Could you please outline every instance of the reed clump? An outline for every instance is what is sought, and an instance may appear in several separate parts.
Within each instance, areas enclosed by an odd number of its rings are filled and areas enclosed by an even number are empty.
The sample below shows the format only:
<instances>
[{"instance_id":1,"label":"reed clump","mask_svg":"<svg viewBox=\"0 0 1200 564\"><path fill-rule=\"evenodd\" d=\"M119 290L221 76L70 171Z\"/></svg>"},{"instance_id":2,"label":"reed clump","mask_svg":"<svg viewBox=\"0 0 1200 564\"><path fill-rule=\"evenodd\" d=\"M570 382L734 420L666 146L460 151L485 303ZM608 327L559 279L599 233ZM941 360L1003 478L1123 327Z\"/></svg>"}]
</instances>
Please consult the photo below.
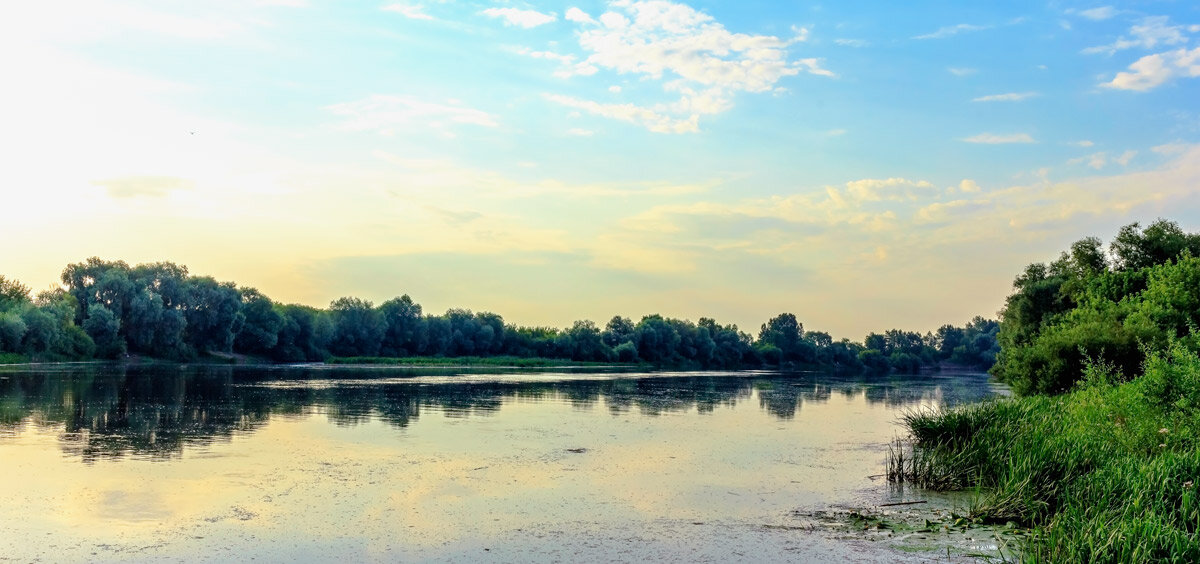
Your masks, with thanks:
<instances>
[{"instance_id":1,"label":"reed clump","mask_svg":"<svg viewBox=\"0 0 1200 564\"><path fill-rule=\"evenodd\" d=\"M1033 530L1022 557L1029 562L1200 562L1200 436L1200 357L1179 342L1164 352L1150 354L1141 377L1125 383L1110 365L1089 364L1083 381L1071 394L1012 398L947 410L910 412L904 419L911 436L892 445L888 466L889 479L942 490L976 488L980 492L969 517L987 523L1013 522Z\"/></svg>"}]
</instances>

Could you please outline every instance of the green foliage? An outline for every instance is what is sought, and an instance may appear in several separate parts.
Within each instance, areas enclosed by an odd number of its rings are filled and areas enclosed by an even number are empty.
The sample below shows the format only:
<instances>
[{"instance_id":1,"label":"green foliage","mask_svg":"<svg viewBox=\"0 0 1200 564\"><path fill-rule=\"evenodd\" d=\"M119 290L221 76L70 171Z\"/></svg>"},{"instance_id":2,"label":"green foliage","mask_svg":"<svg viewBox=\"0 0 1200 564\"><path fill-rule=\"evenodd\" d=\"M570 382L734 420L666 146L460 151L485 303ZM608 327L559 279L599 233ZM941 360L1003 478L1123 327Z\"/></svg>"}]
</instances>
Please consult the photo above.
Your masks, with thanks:
<instances>
[{"instance_id":1,"label":"green foliage","mask_svg":"<svg viewBox=\"0 0 1200 564\"><path fill-rule=\"evenodd\" d=\"M1114 363L1085 361L1085 384L1065 395L1021 397L943 411L911 413L906 419L914 445L892 456L892 466L904 465L894 478L945 489L983 488L970 517L1000 524L1010 520L1035 529L1023 558L1040 562L1089 562L1196 561L1200 556L1200 508L1196 489L1200 474L1200 359L1184 340L1175 339L1162 351L1149 352L1142 377L1126 383Z\"/></svg>"},{"instance_id":2,"label":"green foliage","mask_svg":"<svg viewBox=\"0 0 1200 564\"><path fill-rule=\"evenodd\" d=\"M334 327L333 337L330 343L330 351L336 356L377 356L386 328L383 316L373 308L370 302L351 297L344 297L331 302L330 312Z\"/></svg>"},{"instance_id":3,"label":"green foliage","mask_svg":"<svg viewBox=\"0 0 1200 564\"><path fill-rule=\"evenodd\" d=\"M30 302L30 288L24 285L15 280L9 280L0 274L0 312L12 310L20 307Z\"/></svg>"},{"instance_id":4,"label":"green foliage","mask_svg":"<svg viewBox=\"0 0 1200 564\"><path fill-rule=\"evenodd\" d=\"M101 358L117 358L124 355L126 351L126 344L119 334L120 328L120 321L114 313L105 306L95 303L89 310L87 319L83 323L83 328L95 343L95 355Z\"/></svg>"},{"instance_id":5,"label":"green foliage","mask_svg":"<svg viewBox=\"0 0 1200 564\"><path fill-rule=\"evenodd\" d=\"M284 321L283 315L278 311L272 301L254 288L242 288L240 292L242 305L241 312L243 321L241 329L235 336L233 345L236 352L261 355L268 355L277 344Z\"/></svg>"},{"instance_id":6,"label":"green foliage","mask_svg":"<svg viewBox=\"0 0 1200 564\"><path fill-rule=\"evenodd\" d=\"M25 322L17 312L0 313L0 352L5 352L16 353L22 350L21 344L27 329Z\"/></svg>"},{"instance_id":7,"label":"green foliage","mask_svg":"<svg viewBox=\"0 0 1200 564\"><path fill-rule=\"evenodd\" d=\"M26 297L13 316L0 317L0 349L37 350L42 356L119 358L129 354L180 361L236 353L282 362L324 361L333 358L412 358L511 357L650 364L703 369L732 369L763 366L858 371L865 367L860 358L868 358L874 371L916 372L951 358L961 364L984 366L994 353L994 333L980 317L964 328L952 328L956 345L940 355L934 335L895 330L868 338L880 350L864 354L870 347L818 331L807 332L795 314L782 312L761 326L757 340L734 325L703 317L697 322L654 314L637 321L616 315L601 328L589 320L578 320L566 329L509 325L499 314L453 308L440 315L428 314L407 294L378 305L353 297L339 298L324 310L293 304L278 304L257 290L203 276L190 275L187 268L167 261L135 265L92 257L64 268L60 288L41 293L35 306L58 321L54 331L41 313L29 313L28 290L16 284L13 295ZM27 315L37 319L36 332L31 336Z\"/></svg>"},{"instance_id":8,"label":"green foliage","mask_svg":"<svg viewBox=\"0 0 1200 564\"><path fill-rule=\"evenodd\" d=\"M1109 248L1114 258L1111 270L1105 261L1097 238L1083 239L1051 265L1032 264L1014 281L1014 292L1007 300L998 335L1001 351L991 372L1021 393L1061 393L1071 389L1080 378L1087 358L1110 363L1130 378L1137 374L1148 352L1163 351L1170 339L1187 335L1192 327L1200 326L1200 260L1193 257L1200 249L1200 235L1186 234L1173 222L1158 220L1143 231L1136 223L1123 227Z\"/></svg>"}]
</instances>

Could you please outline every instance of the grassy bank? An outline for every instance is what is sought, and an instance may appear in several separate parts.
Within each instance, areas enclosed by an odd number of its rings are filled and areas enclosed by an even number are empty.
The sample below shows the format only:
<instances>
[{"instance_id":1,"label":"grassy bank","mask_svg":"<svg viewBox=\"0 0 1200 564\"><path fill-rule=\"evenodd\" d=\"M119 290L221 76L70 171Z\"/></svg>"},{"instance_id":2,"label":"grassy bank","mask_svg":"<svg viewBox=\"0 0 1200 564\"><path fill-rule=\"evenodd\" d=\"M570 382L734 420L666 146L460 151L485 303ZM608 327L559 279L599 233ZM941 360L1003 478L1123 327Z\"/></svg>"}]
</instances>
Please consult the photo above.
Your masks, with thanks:
<instances>
[{"instance_id":1,"label":"grassy bank","mask_svg":"<svg viewBox=\"0 0 1200 564\"><path fill-rule=\"evenodd\" d=\"M612 363L588 362L536 357L497 356L489 357L466 356L466 357L335 357L328 360L326 364L332 364L424 366L485 366L531 368L552 367L593 367L619 365L624 366L639 366L635 363Z\"/></svg>"},{"instance_id":2,"label":"grassy bank","mask_svg":"<svg viewBox=\"0 0 1200 564\"><path fill-rule=\"evenodd\" d=\"M889 464L889 478L938 489L980 488L970 516L983 522L1012 523L1033 529L1022 558L1032 562L1200 562L1200 501L1197 497L1200 468L1200 358L1179 343L1166 352L1149 356L1143 376L1123 384L1112 368L1092 365L1079 389L1066 395L1013 398L940 412L913 413L905 417L913 442L894 449Z\"/></svg>"}]
</instances>

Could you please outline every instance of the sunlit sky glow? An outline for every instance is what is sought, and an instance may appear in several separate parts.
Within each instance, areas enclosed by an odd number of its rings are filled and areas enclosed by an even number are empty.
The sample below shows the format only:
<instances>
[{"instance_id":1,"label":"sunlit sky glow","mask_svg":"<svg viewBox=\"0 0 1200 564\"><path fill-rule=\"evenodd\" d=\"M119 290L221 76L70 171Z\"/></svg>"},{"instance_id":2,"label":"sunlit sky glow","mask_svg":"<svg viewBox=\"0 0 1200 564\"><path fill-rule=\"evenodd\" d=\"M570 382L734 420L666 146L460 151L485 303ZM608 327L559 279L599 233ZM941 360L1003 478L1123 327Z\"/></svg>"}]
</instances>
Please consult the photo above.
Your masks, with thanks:
<instances>
[{"instance_id":1,"label":"sunlit sky glow","mask_svg":"<svg viewBox=\"0 0 1200 564\"><path fill-rule=\"evenodd\" d=\"M998 311L1017 271L1088 234L1110 239L1120 225L1163 216L1200 230L1200 5L1186 1L1118 4L889 2L833 3L615 1L568 3L419 1L209 0L204 2L58 1L13 3L0 16L0 50L6 84L0 92L0 188L3 192L0 273L41 290L56 280L64 265L94 255L133 263L166 260L259 290L279 301L323 306L343 294L379 301L407 292L434 314L453 306L493 311L518 324L564 326L576 319L655 313L692 319L707 316L751 330L779 311L794 312L808 327L859 340L868 331L896 327L923 331Z\"/></svg>"}]
</instances>

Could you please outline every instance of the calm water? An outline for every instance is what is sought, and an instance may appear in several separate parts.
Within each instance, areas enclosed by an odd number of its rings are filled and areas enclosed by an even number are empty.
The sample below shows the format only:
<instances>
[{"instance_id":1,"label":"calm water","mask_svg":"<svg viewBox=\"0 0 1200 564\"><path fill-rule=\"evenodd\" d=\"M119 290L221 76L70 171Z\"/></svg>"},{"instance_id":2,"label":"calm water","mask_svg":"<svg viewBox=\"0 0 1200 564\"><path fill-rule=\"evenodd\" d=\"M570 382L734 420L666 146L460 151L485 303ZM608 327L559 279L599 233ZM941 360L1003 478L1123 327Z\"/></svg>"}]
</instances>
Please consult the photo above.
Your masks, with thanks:
<instances>
[{"instance_id":1,"label":"calm water","mask_svg":"<svg viewBox=\"0 0 1200 564\"><path fill-rule=\"evenodd\" d=\"M977 400L997 392L982 374L954 374L909 378L862 378L755 372L701 373L508 372L377 369L174 367L6 369L0 378L0 561L396 561L401 560L572 561L800 561L847 560L890 562L914 557L877 544L838 538L805 528L794 512L870 506L896 499L880 478L888 441L900 432L896 417L905 409Z\"/></svg>"}]
</instances>

